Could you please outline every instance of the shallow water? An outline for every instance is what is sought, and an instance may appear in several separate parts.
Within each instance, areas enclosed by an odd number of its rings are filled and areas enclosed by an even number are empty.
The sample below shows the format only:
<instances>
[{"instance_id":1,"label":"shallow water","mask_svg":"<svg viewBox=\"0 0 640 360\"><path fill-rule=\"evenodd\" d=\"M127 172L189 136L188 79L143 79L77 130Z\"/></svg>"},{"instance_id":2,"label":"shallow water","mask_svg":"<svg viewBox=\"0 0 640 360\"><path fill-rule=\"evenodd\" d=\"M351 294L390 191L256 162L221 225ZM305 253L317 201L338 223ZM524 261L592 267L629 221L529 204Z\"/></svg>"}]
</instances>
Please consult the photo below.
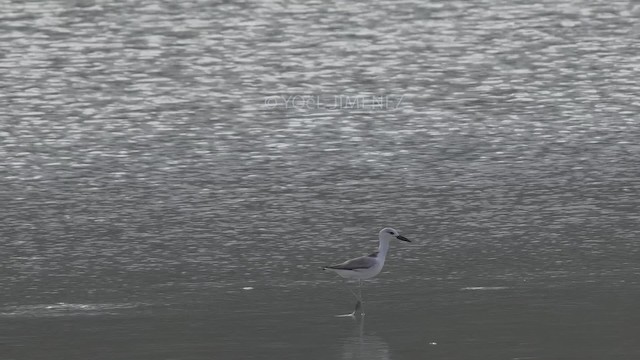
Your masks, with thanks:
<instances>
[{"instance_id":1,"label":"shallow water","mask_svg":"<svg viewBox=\"0 0 640 360\"><path fill-rule=\"evenodd\" d=\"M482 1L458 2L245 2L140 0L128 2L92 1L4 2L0 16L0 175L0 273L0 358L4 359L251 359L255 358L384 359L636 359L640 354L638 342L640 160L638 7L626 2L542 2ZM376 232L391 225L415 242L393 244L384 271L365 286L366 322L333 316L351 311L354 302L340 277L320 271L321 266L374 250Z\"/></svg>"}]
</instances>

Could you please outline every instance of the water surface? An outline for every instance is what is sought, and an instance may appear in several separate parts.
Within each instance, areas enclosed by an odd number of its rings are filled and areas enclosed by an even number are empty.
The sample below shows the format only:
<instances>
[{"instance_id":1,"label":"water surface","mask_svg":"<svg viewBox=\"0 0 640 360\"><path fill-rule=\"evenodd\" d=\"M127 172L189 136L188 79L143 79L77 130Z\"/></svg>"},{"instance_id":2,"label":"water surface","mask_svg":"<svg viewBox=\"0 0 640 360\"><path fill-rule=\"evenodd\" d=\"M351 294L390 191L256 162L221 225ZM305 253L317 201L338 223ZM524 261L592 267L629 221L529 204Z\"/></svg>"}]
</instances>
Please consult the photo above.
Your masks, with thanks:
<instances>
[{"instance_id":1,"label":"water surface","mask_svg":"<svg viewBox=\"0 0 640 360\"><path fill-rule=\"evenodd\" d=\"M640 101L638 8L629 2L395 1L364 2L236 1L52 1L3 2L0 17L0 205L0 320L0 354L3 359L480 359L637 359L640 354L637 338L639 282ZM366 321L333 317L351 310L354 303L339 277L318 270L324 265L372 251L376 233L384 226L394 226L416 242L393 244L384 272L365 286ZM361 102L381 98L392 101L382 106ZM283 103L293 97L320 100ZM335 106L335 98L357 102Z\"/></svg>"}]
</instances>

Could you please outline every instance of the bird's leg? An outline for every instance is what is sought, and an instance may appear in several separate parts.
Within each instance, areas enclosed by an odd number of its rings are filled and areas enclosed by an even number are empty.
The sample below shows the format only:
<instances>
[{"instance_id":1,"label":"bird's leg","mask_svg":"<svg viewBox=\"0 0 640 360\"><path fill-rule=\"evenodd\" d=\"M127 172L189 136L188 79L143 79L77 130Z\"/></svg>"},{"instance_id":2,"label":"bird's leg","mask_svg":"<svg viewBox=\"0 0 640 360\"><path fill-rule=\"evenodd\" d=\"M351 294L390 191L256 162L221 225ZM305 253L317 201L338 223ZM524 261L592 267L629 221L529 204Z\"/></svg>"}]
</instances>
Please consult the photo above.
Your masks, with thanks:
<instances>
[{"instance_id":1,"label":"bird's leg","mask_svg":"<svg viewBox=\"0 0 640 360\"><path fill-rule=\"evenodd\" d=\"M349 290L358 301L360 301L360 297L350 288L348 288Z\"/></svg>"},{"instance_id":2,"label":"bird's leg","mask_svg":"<svg viewBox=\"0 0 640 360\"><path fill-rule=\"evenodd\" d=\"M357 312L361 307L361 301L359 297L350 289L349 289L354 296L355 298L356 296L357 301L355 305L355 307L352 313L351 312L351 316L355 316L355 315Z\"/></svg>"},{"instance_id":3,"label":"bird's leg","mask_svg":"<svg viewBox=\"0 0 640 360\"><path fill-rule=\"evenodd\" d=\"M364 310L364 306L362 296L362 282L359 278L358 283L359 297L360 311L362 316L364 316L365 315Z\"/></svg>"},{"instance_id":4,"label":"bird's leg","mask_svg":"<svg viewBox=\"0 0 640 360\"><path fill-rule=\"evenodd\" d=\"M362 307L362 302L359 300L358 300L352 313L351 312L351 316L355 316L358 310L360 310Z\"/></svg>"},{"instance_id":5,"label":"bird's leg","mask_svg":"<svg viewBox=\"0 0 640 360\"><path fill-rule=\"evenodd\" d=\"M350 288L348 284L347 283L347 288L357 300L357 302L354 309L352 313L351 313L346 316L350 316L355 317L355 316L357 312L361 307L361 297L360 297Z\"/></svg>"}]
</instances>

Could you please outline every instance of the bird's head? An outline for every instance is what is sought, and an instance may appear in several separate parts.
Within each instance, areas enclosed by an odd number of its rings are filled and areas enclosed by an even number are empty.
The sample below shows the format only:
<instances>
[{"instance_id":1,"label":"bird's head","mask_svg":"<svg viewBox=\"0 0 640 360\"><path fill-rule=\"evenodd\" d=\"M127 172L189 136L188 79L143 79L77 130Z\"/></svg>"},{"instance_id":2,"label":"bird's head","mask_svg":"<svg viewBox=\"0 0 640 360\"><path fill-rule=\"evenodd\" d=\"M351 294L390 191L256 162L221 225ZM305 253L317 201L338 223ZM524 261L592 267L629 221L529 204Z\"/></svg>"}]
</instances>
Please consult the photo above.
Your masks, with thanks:
<instances>
[{"instance_id":1,"label":"bird's head","mask_svg":"<svg viewBox=\"0 0 640 360\"><path fill-rule=\"evenodd\" d=\"M410 240L403 236L396 230L388 227L383 229L379 232L379 238L383 240L390 241L394 239L395 239L407 242L411 242Z\"/></svg>"}]
</instances>

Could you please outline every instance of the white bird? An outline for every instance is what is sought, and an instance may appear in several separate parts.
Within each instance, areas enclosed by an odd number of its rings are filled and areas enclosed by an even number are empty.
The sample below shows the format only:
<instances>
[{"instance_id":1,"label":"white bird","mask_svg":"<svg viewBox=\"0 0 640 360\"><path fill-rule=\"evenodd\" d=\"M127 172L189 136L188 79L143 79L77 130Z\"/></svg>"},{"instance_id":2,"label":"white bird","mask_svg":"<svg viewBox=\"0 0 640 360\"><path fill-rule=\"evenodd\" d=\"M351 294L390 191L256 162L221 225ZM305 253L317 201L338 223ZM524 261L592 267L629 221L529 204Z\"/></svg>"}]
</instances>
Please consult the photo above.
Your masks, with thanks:
<instances>
[{"instance_id":1,"label":"white bird","mask_svg":"<svg viewBox=\"0 0 640 360\"><path fill-rule=\"evenodd\" d=\"M351 259L339 264L323 267L323 270L328 270L333 271L344 278L351 279L358 279L359 296L350 290L357 300L354 311L347 316L355 316L356 310L361 309L361 315L365 315L362 306L361 281L375 277L382 270L389 247L391 241L395 239L410 242L410 240L403 236L396 230L392 228L384 228L379 233L379 246L377 251L369 255Z\"/></svg>"}]
</instances>

